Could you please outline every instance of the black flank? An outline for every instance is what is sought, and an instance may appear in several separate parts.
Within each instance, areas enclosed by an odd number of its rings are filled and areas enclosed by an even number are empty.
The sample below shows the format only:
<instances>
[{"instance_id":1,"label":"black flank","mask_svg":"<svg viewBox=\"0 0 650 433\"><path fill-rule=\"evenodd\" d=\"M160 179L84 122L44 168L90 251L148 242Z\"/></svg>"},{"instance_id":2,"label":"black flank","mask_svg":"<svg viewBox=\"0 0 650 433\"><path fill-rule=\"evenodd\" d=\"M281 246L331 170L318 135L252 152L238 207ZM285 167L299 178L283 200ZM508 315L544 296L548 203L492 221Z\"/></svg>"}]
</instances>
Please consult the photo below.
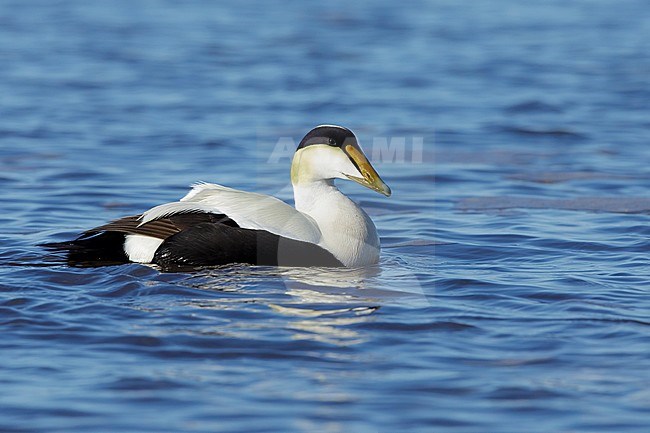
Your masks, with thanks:
<instances>
[{"instance_id":1,"label":"black flank","mask_svg":"<svg viewBox=\"0 0 650 433\"><path fill-rule=\"evenodd\" d=\"M341 267L342 263L335 258L330 252L314 244L281 237L263 230L255 230L210 223L203 223L168 238L155 253L154 262L164 268L172 268L176 266L209 266L233 263L245 263L258 265L303 267L308 266Z\"/></svg>"}]
</instances>

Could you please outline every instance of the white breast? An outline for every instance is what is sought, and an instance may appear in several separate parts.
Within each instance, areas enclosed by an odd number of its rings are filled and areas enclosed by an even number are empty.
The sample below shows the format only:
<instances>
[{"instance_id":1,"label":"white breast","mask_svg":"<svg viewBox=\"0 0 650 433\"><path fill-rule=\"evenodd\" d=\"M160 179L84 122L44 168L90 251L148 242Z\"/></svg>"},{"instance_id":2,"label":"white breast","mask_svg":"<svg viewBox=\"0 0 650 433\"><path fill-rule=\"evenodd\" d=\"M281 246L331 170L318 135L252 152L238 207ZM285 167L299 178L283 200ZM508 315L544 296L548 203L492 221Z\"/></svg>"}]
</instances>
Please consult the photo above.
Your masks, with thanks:
<instances>
[{"instance_id":1,"label":"white breast","mask_svg":"<svg viewBox=\"0 0 650 433\"><path fill-rule=\"evenodd\" d=\"M347 267L365 266L379 262L380 241L374 224L368 215L355 203L341 192L330 182L316 182L305 185L294 185L294 195L297 209L313 218L317 223L322 235L319 245L330 251L333 255Z\"/></svg>"}]
</instances>

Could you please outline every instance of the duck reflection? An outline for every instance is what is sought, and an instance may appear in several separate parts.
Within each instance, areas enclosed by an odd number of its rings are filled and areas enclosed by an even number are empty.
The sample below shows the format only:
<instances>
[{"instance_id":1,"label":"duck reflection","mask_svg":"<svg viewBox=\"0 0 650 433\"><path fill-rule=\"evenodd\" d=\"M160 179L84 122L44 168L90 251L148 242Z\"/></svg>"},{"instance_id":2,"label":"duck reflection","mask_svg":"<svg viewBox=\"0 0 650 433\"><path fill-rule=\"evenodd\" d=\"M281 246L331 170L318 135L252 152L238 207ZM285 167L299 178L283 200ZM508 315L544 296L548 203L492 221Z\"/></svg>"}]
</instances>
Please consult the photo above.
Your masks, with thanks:
<instances>
[{"instance_id":1,"label":"duck reflection","mask_svg":"<svg viewBox=\"0 0 650 433\"><path fill-rule=\"evenodd\" d=\"M310 340L328 344L347 346L365 342L367 338L361 333L349 327L369 321L368 316L375 312L379 307L361 307L326 309L302 308L291 307L269 304L270 308L277 313L297 319L289 322L287 327L295 331L291 338L295 340Z\"/></svg>"},{"instance_id":2,"label":"duck reflection","mask_svg":"<svg viewBox=\"0 0 650 433\"><path fill-rule=\"evenodd\" d=\"M245 330L235 321L227 326L229 332L248 334L271 328L282 328L291 333L289 338L298 341L311 341L340 346L350 346L365 342L369 337L364 331L364 325L375 320L375 313L384 304L414 305L421 306L428 303L414 274L403 266L348 268L284 268L231 266L226 269L212 269L186 279L185 283L195 288L222 292L218 299L203 299L190 303L195 307L259 315L265 315L263 305L270 309L271 315L251 328L249 323ZM391 285L386 288L387 280Z\"/></svg>"}]
</instances>

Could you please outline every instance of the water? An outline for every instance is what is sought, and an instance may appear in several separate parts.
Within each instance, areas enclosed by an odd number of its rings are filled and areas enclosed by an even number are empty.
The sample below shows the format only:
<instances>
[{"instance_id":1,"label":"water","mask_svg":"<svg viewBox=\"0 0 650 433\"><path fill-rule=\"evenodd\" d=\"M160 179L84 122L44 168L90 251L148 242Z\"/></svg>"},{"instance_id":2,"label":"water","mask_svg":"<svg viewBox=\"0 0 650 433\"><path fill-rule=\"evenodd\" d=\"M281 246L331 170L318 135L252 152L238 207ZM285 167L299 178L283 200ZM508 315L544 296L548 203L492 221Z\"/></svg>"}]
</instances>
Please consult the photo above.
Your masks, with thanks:
<instances>
[{"instance_id":1,"label":"water","mask_svg":"<svg viewBox=\"0 0 650 433\"><path fill-rule=\"evenodd\" d=\"M0 4L0 281L0 432L214 432L218 431L347 432L645 432L650 423L649 170L650 69L648 4L642 0L524 3L511 0L476 2L307 1L299 3L128 1L103 2L3 0ZM182 196L193 181L204 180L290 199L287 154L307 130L320 123L340 123L353 129L394 193L390 199L341 181L344 190L364 205L378 226L383 242L382 262L372 270L296 270L233 266L190 273L164 273L140 264L82 270L57 264L36 244L70 238L83 230Z\"/></svg>"}]
</instances>

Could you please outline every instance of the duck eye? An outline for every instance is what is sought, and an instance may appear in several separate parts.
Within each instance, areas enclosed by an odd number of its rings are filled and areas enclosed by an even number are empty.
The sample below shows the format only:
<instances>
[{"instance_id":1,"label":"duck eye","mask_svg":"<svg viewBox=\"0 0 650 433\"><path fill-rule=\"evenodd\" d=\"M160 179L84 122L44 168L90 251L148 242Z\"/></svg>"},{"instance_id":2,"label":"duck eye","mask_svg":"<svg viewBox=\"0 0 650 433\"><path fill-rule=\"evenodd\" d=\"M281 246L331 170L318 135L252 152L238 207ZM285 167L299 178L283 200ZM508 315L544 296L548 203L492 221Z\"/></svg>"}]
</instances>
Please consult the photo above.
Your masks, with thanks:
<instances>
[{"instance_id":1,"label":"duck eye","mask_svg":"<svg viewBox=\"0 0 650 433\"><path fill-rule=\"evenodd\" d=\"M337 144L335 139L331 138L329 138L329 145L333 146Z\"/></svg>"}]
</instances>

